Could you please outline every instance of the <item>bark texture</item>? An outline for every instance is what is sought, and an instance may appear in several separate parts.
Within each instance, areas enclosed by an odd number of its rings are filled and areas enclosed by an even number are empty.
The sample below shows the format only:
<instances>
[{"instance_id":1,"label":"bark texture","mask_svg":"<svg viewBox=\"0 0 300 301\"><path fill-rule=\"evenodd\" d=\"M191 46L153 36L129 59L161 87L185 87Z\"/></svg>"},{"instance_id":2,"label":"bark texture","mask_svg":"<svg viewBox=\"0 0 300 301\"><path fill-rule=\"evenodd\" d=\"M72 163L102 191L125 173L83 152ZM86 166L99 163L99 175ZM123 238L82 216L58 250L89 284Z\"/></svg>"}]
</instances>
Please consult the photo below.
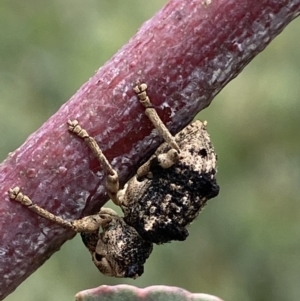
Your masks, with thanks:
<instances>
[{"instance_id":1,"label":"bark texture","mask_svg":"<svg viewBox=\"0 0 300 301\"><path fill-rule=\"evenodd\" d=\"M77 92L69 101L38 130L29 137L23 145L9 156L0 166L0 228L0 300L12 292L20 283L47 260L66 240L72 238L74 234L37 216L22 206L9 200L7 190L17 185L39 205L67 219L73 219L93 213L106 202L107 198L103 184L103 174L97 162L85 145L77 138L68 133L66 123L67 119L78 119L81 125L95 137L106 155L120 174L121 183L127 181L137 168L139 164L150 156L160 141L146 117L132 89L137 80L144 81L149 85L148 93L163 120L174 134L189 123L198 112L209 105L215 95L249 63L290 22L300 13L300 0L170 0L168 4L150 20L146 22L134 37L86 83Z\"/></svg>"}]
</instances>

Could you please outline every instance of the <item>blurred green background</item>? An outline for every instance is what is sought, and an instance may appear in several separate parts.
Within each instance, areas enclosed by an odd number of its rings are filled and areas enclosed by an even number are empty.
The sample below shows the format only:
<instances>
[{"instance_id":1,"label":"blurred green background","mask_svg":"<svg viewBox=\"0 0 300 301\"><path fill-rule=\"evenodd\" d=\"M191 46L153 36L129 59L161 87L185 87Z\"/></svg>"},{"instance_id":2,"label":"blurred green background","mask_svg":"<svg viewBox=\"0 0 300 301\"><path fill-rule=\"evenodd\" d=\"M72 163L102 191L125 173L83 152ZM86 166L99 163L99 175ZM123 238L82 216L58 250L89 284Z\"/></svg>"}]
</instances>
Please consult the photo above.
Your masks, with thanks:
<instances>
[{"instance_id":1,"label":"blurred green background","mask_svg":"<svg viewBox=\"0 0 300 301\"><path fill-rule=\"evenodd\" d=\"M42 267L22 284L5 300L40 301L72 300L76 292L101 285L126 283L142 287L157 284L178 286L193 292L203 292L217 295L228 301L267 301L300 300L300 211L299 206L300 184L300 140L299 136L300 90L300 19L290 24L279 37L244 70L240 76L229 84L216 98L210 107L200 114L200 118L208 120L210 133L219 157L218 181L221 187L220 195L212 200L201 215L190 228L190 236L186 242L169 244L155 248L154 252L147 262L144 275L135 281L103 277L94 266L79 236L68 242ZM1 0L0 5L0 127L1 131L0 148L0 160L4 159L8 152L16 148L67 100L74 94L79 87L133 35L143 22L149 18L165 4L166 0L141 1L137 0L98 0L32 1Z\"/></svg>"}]
</instances>

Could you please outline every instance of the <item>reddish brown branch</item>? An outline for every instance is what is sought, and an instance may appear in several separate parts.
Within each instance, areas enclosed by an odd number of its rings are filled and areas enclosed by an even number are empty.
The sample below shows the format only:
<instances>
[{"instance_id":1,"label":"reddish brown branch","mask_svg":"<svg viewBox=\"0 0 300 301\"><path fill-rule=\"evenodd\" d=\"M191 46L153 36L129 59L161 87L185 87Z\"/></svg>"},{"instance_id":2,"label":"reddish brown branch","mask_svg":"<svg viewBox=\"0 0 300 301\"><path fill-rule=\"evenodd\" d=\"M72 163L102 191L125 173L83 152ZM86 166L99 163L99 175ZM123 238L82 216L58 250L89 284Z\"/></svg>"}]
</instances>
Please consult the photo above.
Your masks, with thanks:
<instances>
[{"instance_id":1,"label":"reddish brown branch","mask_svg":"<svg viewBox=\"0 0 300 301\"><path fill-rule=\"evenodd\" d=\"M233 78L300 12L300 1L258 0L171 0L160 12L144 25L132 40L126 45L108 62L54 115L17 150L8 157L0 166L0 192L1 196L0 213L0 277L1 299L6 296L58 249L65 240L71 238L74 234L40 218L8 199L7 190L11 187L17 185L39 205L67 219L72 219L94 212L107 200L102 183L103 176L97 163L83 143L68 133L66 123L67 119L77 119L97 140L114 167L120 172L122 182L125 182L136 169L139 163L151 154L159 141L156 136L151 134L152 126L143 114L143 110L131 89L137 80L148 82L148 92L164 121L174 133L190 122L197 112L208 106L215 95Z\"/></svg>"}]
</instances>

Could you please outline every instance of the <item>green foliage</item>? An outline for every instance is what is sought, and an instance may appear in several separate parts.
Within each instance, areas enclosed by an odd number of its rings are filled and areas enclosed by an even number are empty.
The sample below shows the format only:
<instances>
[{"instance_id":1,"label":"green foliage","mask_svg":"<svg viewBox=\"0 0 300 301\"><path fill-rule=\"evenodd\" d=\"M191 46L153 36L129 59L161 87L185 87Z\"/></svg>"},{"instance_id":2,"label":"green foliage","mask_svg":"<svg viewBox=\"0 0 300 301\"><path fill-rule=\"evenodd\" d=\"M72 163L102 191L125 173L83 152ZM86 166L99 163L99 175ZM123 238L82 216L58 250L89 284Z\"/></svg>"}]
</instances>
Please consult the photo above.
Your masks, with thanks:
<instances>
[{"instance_id":1,"label":"green foliage","mask_svg":"<svg viewBox=\"0 0 300 301\"><path fill-rule=\"evenodd\" d=\"M108 286L104 285L93 289L83 291L76 294L76 301L101 301L141 301L139 300L148 301L213 301L222 301L221 299L210 295L204 294L192 294L182 289L176 287L158 286L153 286L142 289L127 285Z\"/></svg>"},{"instance_id":2,"label":"green foliage","mask_svg":"<svg viewBox=\"0 0 300 301\"><path fill-rule=\"evenodd\" d=\"M218 179L221 189L219 196L209 202L208 206L190 228L190 236L185 243L176 242L155 248L151 257L147 262L144 275L136 280L106 278L91 263L90 256L78 237L68 243L10 296L6 300L38 301L71 300L77 291L105 284L111 285L125 283L143 287L157 284L178 286L193 292L205 292L219 296L226 300L261 301L298 300L300 296L299 280L300 262L300 244L299 240L300 224L299 190L300 176L300 143L299 132L300 94L299 19L295 21L230 84L217 96L210 107L200 114L199 118L208 120L208 128L219 157L219 170ZM103 0L28 1L4 0L0 2L0 127L1 131L0 156L3 160L9 152L16 148L51 115L107 60L134 34L143 21L149 19L167 0L148 1L126 0L107 1Z\"/></svg>"}]
</instances>

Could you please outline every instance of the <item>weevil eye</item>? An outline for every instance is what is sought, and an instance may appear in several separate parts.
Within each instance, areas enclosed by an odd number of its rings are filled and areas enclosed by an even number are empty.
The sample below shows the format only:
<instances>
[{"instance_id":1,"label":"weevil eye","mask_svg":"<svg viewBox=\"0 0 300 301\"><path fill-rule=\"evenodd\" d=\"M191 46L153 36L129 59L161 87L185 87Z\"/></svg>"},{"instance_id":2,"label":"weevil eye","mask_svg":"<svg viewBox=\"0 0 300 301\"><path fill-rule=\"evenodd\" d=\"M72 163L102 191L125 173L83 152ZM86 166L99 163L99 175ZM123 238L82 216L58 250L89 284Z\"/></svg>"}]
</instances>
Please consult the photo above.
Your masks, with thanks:
<instances>
[{"instance_id":1,"label":"weevil eye","mask_svg":"<svg viewBox=\"0 0 300 301\"><path fill-rule=\"evenodd\" d=\"M112 263L103 255L96 252L94 253L93 254L93 261L99 270L99 271L105 275L109 276L122 277L122 275L119 275L115 268L113 267L113 263Z\"/></svg>"},{"instance_id":2,"label":"weevil eye","mask_svg":"<svg viewBox=\"0 0 300 301\"><path fill-rule=\"evenodd\" d=\"M95 253L94 257L96 261L100 261L99 262L103 259L104 256L100 254L96 253Z\"/></svg>"}]
</instances>

